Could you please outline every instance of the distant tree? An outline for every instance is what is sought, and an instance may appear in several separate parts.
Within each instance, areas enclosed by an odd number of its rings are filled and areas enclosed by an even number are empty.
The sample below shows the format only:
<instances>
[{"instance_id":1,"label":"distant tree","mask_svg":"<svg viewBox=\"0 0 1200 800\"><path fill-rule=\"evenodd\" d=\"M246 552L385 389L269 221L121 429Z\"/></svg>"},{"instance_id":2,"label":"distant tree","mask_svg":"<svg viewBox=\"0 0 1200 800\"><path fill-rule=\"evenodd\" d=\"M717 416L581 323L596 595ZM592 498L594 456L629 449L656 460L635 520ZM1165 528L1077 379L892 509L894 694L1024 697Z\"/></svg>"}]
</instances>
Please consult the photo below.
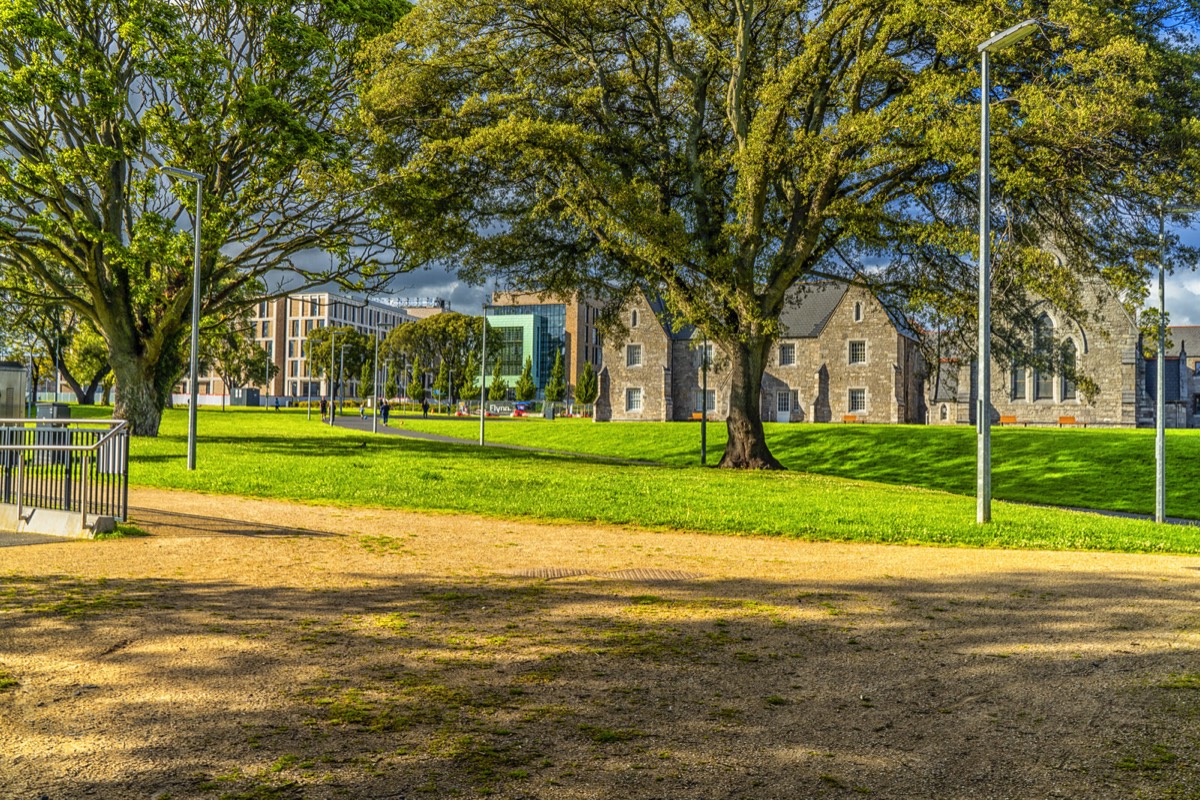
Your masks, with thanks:
<instances>
[{"instance_id":1,"label":"distant tree","mask_svg":"<svg viewBox=\"0 0 1200 800\"><path fill-rule=\"evenodd\" d=\"M255 341L251 325L244 319L232 319L224 322L214 331L205 334L204 360L224 383L226 391L222 396L222 410L224 410L226 396L254 381L261 376L271 377L277 372L277 368L268 357L265 349Z\"/></svg>"},{"instance_id":2,"label":"distant tree","mask_svg":"<svg viewBox=\"0 0 1200 800\"><path fill-rule=\"evenodd\" d=\"M374 384L373 363L369 362L364 362L360 371L359 386L359 397L364 403L373 396L375 387Z\"/></svg>"},{"instance_id":3,"label":"distant tree","mask_svg":"<svg viewBox=\"0 0 1200 800\"><path fill-rule=\"evenodd\" d=\"M433 383L433 389L448 402L452 402L450 381L449 379L447 362L442 361Z\"/></svg>"},{"instance_id":4,"label":"distant tree","mask_svg":"<svg viewBox=\"0 0 1200 800\"><path fill-rule=\"evenodd\" d=\"M348 325L335 328L328 327L314 328L307 337L307 356L310 372L315 375L326 375L331 379L330 398L339 397L344 374L357 375L373 354L371 338ZM331 339L336 350L331 352Z\"/></svg>"},{"instance_id":5,"label":"distant tree","mask_svg":"<svg viewBox=\"0 0 1200 800\"><path fill-rule=\"evenodd\" d=\"M385 382L384 387L385 397L390 399L397 396L398 389L395 377L390 373Z\"/></svg>"},{"instance_id":6,"label":"distant tree","mask_svg":"<svg viewBox=\"0 0 1200 800\"><path fill-rule=\"evenodd\" d=\"M409 398L416 403L421 403L424 401L426 392L424 387L423 372L419 358L415 358L412 362L410 378L407 391Z\"/></svg>"},{"instance_id":7,"label":"distant tree","mask_svg":"<svg viewBox=\"0 0 1200 800\"><path fill-rule=\"evenodd\" d=\"M532 400L536 397L537 387L532 375L532 361L531 356L527 356L525 362L523 370L514 388L515 396L518 401L528 401Z\"/></svg>"},{"instance_id":8,"label":"distant tree","mask_svg":"<svg viewBox=\"0 0 1200 800\"><path fill-rule=\"evenodd\" d=\"M481 371L478 359L473 350L469 355L463 374L458 377L458 397L470 400L476 399L480 396L479 380Z\"/></svg>"},{"instance_id":9,"label":"distant tree","mask_svg":"<svg viewBox=\"0 0 1200 800\"><path fill-rule=\"evenodd\" d=\"M63 355L63 363L66 367L63 374L64 378L72 388L80 405L88 405L94 402L96 390L103 387L112 388L112 373L108 363L108 351L103 339L90 323L83 321L76 329Z\"/></svg>"},{"instance_id":10,"label":"distant tree","mask_svg":"<svg viewBox=\"0 0 1200 800\"><path fill-rule=\"evenodd\" d=\"M565 372L562 355L561 351L556 354L556 358L549 378L544 391L545 395L545 399L549 402L561 402L564 398L566 393Z\"/></svg>"},{"instance_id":11,"label":"distant tree","mask_svg":"<svg viewBox=\"0 0 1200 800\"><path fill-rule=\"evenodd\" d=\"M587 405L595 404L598 394L598 384L597 377L591 362L589 360L585 365L577 384L575 394L576 401Z\"/></svg>"},{"instance_id":12,"label":"distant tree","mask_svg":"<svg viewBox=\"0 0 1200 800\"><path fill-rule=\"evenodd\" d=\"M449 372L458 375L464 371L469 355L481 347L482 319L452 312L447 312L401 325L392 330L381 348L381 357L394 363L405 357L409 359L419 358L424 364L437 365L446 364ZM446 387L439 387L438 391L446 391Z\"/></svg>"},{"instance_id":13,"label":"distant tree","mask_svg":"<svg viewBox=\"0 0 1200 800\"><path fill-rule=\"evenodd\" d=\"M39 349L45 352L50 361L49 371L53 372L56 359L61 378L68 384L80 405L93 404L96 390L110 371L107 349L91 323L71 308L62 306L57 300L38 297L33 293L36 283L26 275L7 286L0 285L0 349L15 351L14 343L36 340Z\"/></svg>"},{"instance_id":14,"label":"distant tree","mask_svg":"<svg viewBox=\"0 0 1200 800\"><path fill-rule=\"evenodd\" d=\"M502 376L501 369L501 361L497 357L488 388L488 399L494 401L501 401L507 399L508 389L507 383Z\"/></svg>"}]
</instances>

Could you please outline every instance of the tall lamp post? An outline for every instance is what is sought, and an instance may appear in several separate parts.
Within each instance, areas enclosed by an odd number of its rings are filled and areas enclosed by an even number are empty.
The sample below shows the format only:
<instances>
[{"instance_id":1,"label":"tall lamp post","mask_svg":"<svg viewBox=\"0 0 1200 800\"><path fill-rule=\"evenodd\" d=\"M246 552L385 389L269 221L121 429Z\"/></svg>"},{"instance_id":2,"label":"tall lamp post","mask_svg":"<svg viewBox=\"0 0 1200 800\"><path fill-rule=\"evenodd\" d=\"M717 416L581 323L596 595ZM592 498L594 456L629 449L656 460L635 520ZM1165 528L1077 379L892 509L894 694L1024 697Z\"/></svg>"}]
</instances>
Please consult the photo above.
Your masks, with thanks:
<instances>
[{"instance_id":1,"label":"tall lamp post","mask_svg":"<svg viewBox=\"0 0 1200 800\"><path fill-rule=\"evenodd\" d=\"M1156 365L1156 426L1155 449L1156 476L1155 495L1155 521L1161 523L1165 521L1166 490L1165 485L1165 395L1166 391L1165 368L1165 339L1166 319L1165 296L1165 214L1170 213L1196 213L1200 208L1159 205L1159 256L1158 273L1159 317L1158 343Z\"/></svg>"},{"instance_id":2,"label":"tall lamp post","mask_svg":"<svg viewBox=\"0 0 1200 800\"><path fill-rule=\"evenodd\" d=\"M707 394L709 361L708 354L709 347L706 333L704 335L702 350L702 406L701 429L701 465L707 465L707 440L706 431L708 407L707 400Z\"/></svg>"},{"instance_id":3,"label":"tall lamp post","mask_svg":"<svg viewBox=\"0 0 1200 800\"><path fill-rule=\"evenodd\" d=\"M329 408L328 423L332 428L334 417L335 408L334 389L335 384L334 377L336 373L334 356L336 351L335 345L336 341L336 332L331 323L330 328L331 349L330 360L329 403Z\"/></svg>"},{"instance_id":4,"label":"tall lamp post","mask_svg":"<svg viewBox=\"0 0 1200 800\"><path fill-rule=\"evenodd\" d=\"M381 396L381 388L379 382L379 340L381 335L379 329L376 328L374 347L374 358L372 378L372 433L378 433L378 407L377 398Z\"/></svg>"},{"instance_id":5,"label":"tall lamp post","mask_svg":"<svg viewBox=\"0 0 1200 800\"><path fill-rule=\"evenodd\" d=\"M981 141L979 239L979 309L977 371L978 372L976 410L977 434L977 524L991 522L990 361L990 102L991 81L989 55L1013 46L1039 30L1038 23L1030 18L995 35L977 46L982 58L981 81Z\"/></svg>"},{"instance_id":6,"label":"tall lamp post","mask_svg":"<svg viewBox=\"0 0 1200 800\"><path fill-rule=\"evenodd\" d=\"M479 443L483 447L485 443L485 419L486 397L486 367L487 345L486 334L488 326L486 315L488 305L485 299L482 308L482 346L481 375L481 385Z\"/></svg>"},{"instance_id":7,"label":"tall lamp post","mask_svg":"<svg viewBox=\"0 0 1200 800\"><path fill-rule=\"evenodd\" d=\"M201 231L203 174L175 167L167 166L163 171L180 178L192 181L195 185L196 192L195 201L193 287L191 341L189 385L189 409L187 455L187 469L193 472L196 468L197 410L198 394L198 361L200 310Z\"/></svg>"},{"instance_id":8,"label":"tall lamp post","mask_svg":"<svg viewBox=\"0 0 1200 800\"><path fill-rule=\"evenodd\" d=\"M349 343L344 343L339 350L339 362L338 375L339 379L337 384L339 400L341 404L340 412L344 414L344 351L349 345Z\"/></svg>"}]
</instances>

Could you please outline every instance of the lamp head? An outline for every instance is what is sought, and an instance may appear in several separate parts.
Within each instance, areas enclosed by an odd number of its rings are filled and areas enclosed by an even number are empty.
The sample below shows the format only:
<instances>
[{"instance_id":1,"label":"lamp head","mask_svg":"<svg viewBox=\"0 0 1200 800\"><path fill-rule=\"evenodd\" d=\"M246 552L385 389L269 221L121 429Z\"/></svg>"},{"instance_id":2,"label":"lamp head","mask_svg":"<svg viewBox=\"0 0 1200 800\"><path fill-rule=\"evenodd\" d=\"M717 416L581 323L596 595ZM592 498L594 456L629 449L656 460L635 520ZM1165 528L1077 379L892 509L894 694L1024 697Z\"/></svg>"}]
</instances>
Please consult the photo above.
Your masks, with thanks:
<instances>
[{"instance_id":1,"label":"lamp head","mask_svg":"<svg viewBox=\"0 0 1200 800\"><path fill-rule=\"evenodd\" d=\"M182 178L199 182L203 181L205 176L201 173L196 172L176 167L164 166L162 171Z\"/></svg>"},{"instance_id":2,"label":"lamp head","mask_svg":"<svg viewBox=\"0 0 1200 800\"><path fill-rule=\"evenodd\" d=\"M992 53L1011 47L1040 30L1040 25L1038 21L1033 19L1027 19L999 33L994 34L986 41L978 45L977 50L981 53L987 52Z\"/></svg>"}]
</instances>

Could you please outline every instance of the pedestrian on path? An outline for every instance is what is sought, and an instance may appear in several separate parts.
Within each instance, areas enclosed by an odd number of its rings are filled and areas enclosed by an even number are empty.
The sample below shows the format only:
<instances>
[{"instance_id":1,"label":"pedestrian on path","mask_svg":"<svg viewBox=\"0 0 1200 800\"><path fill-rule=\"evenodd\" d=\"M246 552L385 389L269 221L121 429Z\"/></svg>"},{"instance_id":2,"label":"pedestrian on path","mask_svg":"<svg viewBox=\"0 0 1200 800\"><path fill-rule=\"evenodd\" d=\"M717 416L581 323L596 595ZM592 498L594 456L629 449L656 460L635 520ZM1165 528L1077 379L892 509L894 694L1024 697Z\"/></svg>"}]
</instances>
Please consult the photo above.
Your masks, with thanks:
<instances>
[{"instance_id":1,"label":"pedestrian on path","mask_svg":"<svg viewBox=\"0 0 1200 800\"><path fill-rule=\"evenodd\" d=\"M386 399L383 399L380 405L380 411L383 425L387 428L390 410L390 406Z\"/></svg>"},{"instance_id":2,"label":"pedestrian on path","mask_svg":"<svg viewBox=\"0 0 1200 800\"><path fill-rule=\"evenodd\" d=\"M427 399L423 399L421 406L424 418L428 418L430 405Z\"/></svg>"},{"instance_id":3,"label":"pedestrian on path","mask_svg":"<svg viewBox=\"0 0 1200 800\"><path fill-rule=\"evenodd\" d=\"M327 417L327 409L328 407L326 398L322 397L320 401L320 414L322 421L326 421Z\"/></svg>"}]
</instances>

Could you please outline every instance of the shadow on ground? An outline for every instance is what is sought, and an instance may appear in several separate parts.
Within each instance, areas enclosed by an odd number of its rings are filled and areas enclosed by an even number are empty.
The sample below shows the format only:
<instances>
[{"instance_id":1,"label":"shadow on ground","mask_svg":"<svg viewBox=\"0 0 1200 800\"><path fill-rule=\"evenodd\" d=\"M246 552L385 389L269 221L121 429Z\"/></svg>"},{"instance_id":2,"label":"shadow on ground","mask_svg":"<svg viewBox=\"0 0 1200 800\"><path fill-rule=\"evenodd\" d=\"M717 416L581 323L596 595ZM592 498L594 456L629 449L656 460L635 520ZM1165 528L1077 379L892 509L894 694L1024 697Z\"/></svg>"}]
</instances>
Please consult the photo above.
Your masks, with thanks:
<instances>
[{"instance_id":1,"label":"shadow on ground","mask_svg":"<svg viewBox=\"0 0 1200 800\"><path fill-rule=\"evenodd\" d=\"M969 579L789 583L710 580L642 584L582 577L551 581L505 576L448 579L391 573L401 565L405 540L362 536L360 544L379 558L380 572L347 575L341 588L251 587L234 582L0 577L0 687L0 743L11 758L0 772L0 796L73 797L362 798L479 796L569 798L1045 797L1194 798L1200 696L1195 647L1194 573L1163 582L1118 575L997 573Z\"/></svg>"}]
</instances>

